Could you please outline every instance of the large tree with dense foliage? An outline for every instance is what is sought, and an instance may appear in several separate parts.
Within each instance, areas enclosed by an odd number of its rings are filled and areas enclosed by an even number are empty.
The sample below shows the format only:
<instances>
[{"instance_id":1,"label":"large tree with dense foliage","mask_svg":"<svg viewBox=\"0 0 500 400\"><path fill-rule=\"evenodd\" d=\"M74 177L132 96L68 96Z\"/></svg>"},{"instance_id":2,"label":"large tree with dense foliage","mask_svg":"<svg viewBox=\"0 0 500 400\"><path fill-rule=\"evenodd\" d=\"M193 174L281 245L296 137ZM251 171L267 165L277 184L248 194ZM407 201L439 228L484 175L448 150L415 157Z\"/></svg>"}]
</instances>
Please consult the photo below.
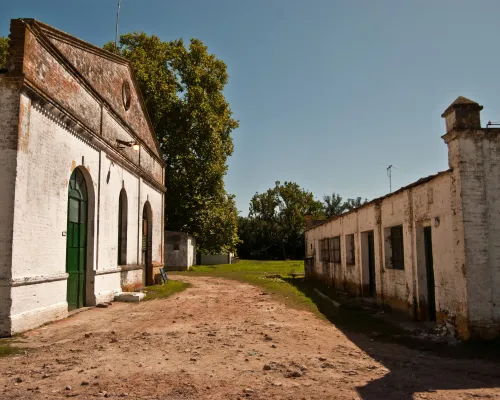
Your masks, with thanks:
<instances>
[{"instance_id":1,"label":"large tree with dense foliage","mask_svg":"<svg viewBox=\"0 0 500 400\"><path fill-rule=\"evenodd\" d=\"M251 200L249 217L239 217L238 223L241 242L238 246L238 255L243 258L271 259L284 258L302 258L304 254L304 215L311 215L314 220L337 216L360 206L368 200L358 197L344 201L340 195L335 193L324 197L323 202L314 199L313 194L301 188L296 183L290 182L281 183L276 181L275 186L262 193L256 193Z\"/></svg>"},{"instance_id":2,"label":"large tree with dense foliage","mask_svg":"<svg viewBox=\"0 0 500 400\"><path fill-rule=\"evenodd\" d=\"M238 125L238 121L232 118L232 111L222 92L228 80L225 63L209 52L206 46L198 39L192 39L187 48L182 39L165 42L156 36L135 32L121 36L118 49L112 42L103 47L130 60L138 81L166 163L166 225L168 229L185 231L195 235L201 252L215 252L231 250L238 244L237 223L237 213L233 196L226 193L223 178L227 171L227 159L233 152L231 133Z\"/></svg>"},{"instance_id":3,"label":"large tree with dense foliage","mask_svg":"<svg viewBox=\"0 0 500 400\"><path fill-rule=\"evenodd\" d=\"M256 193L251 200L249 218L239 218L240 234L243 242L239 247L239 255L243 257L268 258L302 258L304 254L304 215L311 214L318 218L323 215L321 202L314 199L313 194L302 189L298 184L291 182L276 182L275 186L262 193Z\"/></svg>"},{"instance_id":4,"label":"large tree with dense foliage","mask_svg":"<svg viewBox=\"0 0 500 400\"><path fill-rule=\"evenodd\" d=\"M6 67L7 58L8 54L9 40L7 37L0 37L0 69Z\"/></svg>"}]
</instances>

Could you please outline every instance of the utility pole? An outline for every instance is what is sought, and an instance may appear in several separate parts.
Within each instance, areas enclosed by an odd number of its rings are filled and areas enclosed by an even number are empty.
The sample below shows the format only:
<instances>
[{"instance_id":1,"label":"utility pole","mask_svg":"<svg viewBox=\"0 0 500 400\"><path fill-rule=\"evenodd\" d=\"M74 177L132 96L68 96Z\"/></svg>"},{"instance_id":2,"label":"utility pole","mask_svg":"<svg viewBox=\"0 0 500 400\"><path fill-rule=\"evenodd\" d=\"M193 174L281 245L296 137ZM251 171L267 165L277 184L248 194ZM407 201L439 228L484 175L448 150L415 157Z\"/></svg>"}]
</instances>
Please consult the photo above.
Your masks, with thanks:
<instances>
[{"instance_id":1,"label":"utility pole","mask_svg":"<svg viewBox=\"0 0 500 400\"><path fill-rule=\"evenodd\" d=\"M116 20L116 25L115 42L115 50L118 54L118 44L117 46L118 38L118 24L119 20L120 6L121 0L118 0L118 4Z\"/></svg>"}]
</instances>

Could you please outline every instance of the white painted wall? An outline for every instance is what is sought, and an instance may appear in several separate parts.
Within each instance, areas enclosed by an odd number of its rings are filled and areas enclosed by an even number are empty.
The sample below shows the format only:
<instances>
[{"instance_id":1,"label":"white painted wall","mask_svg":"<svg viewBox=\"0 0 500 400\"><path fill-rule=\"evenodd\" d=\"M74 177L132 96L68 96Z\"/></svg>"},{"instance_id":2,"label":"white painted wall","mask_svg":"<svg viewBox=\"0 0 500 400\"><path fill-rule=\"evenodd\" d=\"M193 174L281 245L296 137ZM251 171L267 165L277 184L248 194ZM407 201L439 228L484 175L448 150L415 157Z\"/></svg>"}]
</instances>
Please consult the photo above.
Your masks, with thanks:
<instances>
[{"instance_id":1,"label":"white painted wall","mask_svg":"<svg viewBox=\"0 0 500 400\"><path fill-rule=\"evenodd\" d=\"M194 237L190 236L183 232L169 231L165 230L164 235L164 263L168 270L172 271L179 270L186 270L196 263L196 242Z\"/></svg>"},{"instance_id":2,"label":"white painted wall","mask_svg":"<svg viewBox=\"0 0 500 400\"><path fill-rule=\"evenodd\" d=\"M308 256L315 256L315 271L318 277L327 283L355 294L367 293L362 288L368 283L367 258L367 238L362 234L373 230L374 244L377 302L412 313L415 306L418 313L419 299L423 303L427 298L427 287L418 287L425 284L425 259L418 255L417 244L423 242L423 226L432 226L436 306L440 318L450 315L463 317L467 313L466 304L467 303L465 278L459 264L460 254L455 256L453 242L453 210L451 202L451 172L445 172L428 181L364 206L352 212L306 231L306 247ZM403 225L405 270L392 269L388 253L391 245L386 239L391 226ZM320 261L319 239L341 236L342 265L334 265ZM355 234L355 265L347 265L346 257L345 235ZM423 275L418 280L418 272L424 271Z\"/></svg>"},{"instance_id":3,"label":"white painted wall","mask_svg":"<svg viewBox=\"0 0 500 400\"><path fill-rule=\"evenodd\" d=\"M93 147L76 134L72 134L53 117L32 104L24 94L21 98L24 109L23 117L27 122L20 134L20 148L17 154L17 166L12 253L12 277L19 285L12 287L12 332L21 331L67 315L66 290L66 236L62 235L66 230L68 182L74 167L83 166L92 180L95 197L94 222L87 226L93 233L91 269L95 275L87 278L92 281L92 294L96 299L87 299L91 304L111 300L124 284L143 282L143 269L122 272L117 264L118 228L118 209L120 189L125 186L128 199L128 216L127 265L137 265L142 233L139 229L142 223L143 204L148 200L153 210L153 262L162 263L162 221L163 195L117 163L112 163L105 153ZM40 282L27 285L22 282Z\"/></svg>"},{"instance_id":4,"label":"white painted wall","mask_svg":"<svg viewBox=\"0 0 500 400\"><path fill-rule=\"evenodd\" d=\"M4 306L0 308L0 335L10 334L11 325L10 316L11 292L10 281L11 277L12 253L12 245L14 205L15 172L16 168L17 137L18 131L20 100L19 96L20 90L20 82L9 80L0 75L0 189L0 304Z\"/></svg>"},{"instance_id":5,"label":"white painted wall","mask_svg":"<svg viewBox=\"0 0 500 400\"><path fill-rule=\"evenodd\" d=\"M75 168L79 168L86 178L89 194L86 283L86 304L90 305L113 298L122 286L144 283L144 268L139 263L143 206L148 201L153 212L152 249L153 264L163 265L163 248L164 170L150 123L133 83L131 108L123 106L122 85L125 81L134 83L128 62L114 59L106 52L100 52L67 35L63 44L56 39L62 34L47 27L42 40L38 31L26 28L31 22L14 20L10 44L16 55L8 72L0 74L0 186L0 326L0 336L18 332L67 315L66 292L66 241L68 194L68 181ZM126 189L128 201L127 250L127 266L117 266L119 193L122 187ZM141 144L137 153L130 147L117 149L117 139ZM48 36L64 55L58 58L46 40ZM81 79L82 74L86 79L85 85Z\"/></svg>"},{"instance_id":6,"label":"white painted wall","mask_svg":"<svg viewBox=\"0 0 500 400\"><path fill-rule=\"evenodd\" d=\"M201 254L200 257L200 264L203 265L209 265L226 264L230 264L232 256L231 252L226 254L222 254L210 255Z\"/></svg>"}]
</instances>

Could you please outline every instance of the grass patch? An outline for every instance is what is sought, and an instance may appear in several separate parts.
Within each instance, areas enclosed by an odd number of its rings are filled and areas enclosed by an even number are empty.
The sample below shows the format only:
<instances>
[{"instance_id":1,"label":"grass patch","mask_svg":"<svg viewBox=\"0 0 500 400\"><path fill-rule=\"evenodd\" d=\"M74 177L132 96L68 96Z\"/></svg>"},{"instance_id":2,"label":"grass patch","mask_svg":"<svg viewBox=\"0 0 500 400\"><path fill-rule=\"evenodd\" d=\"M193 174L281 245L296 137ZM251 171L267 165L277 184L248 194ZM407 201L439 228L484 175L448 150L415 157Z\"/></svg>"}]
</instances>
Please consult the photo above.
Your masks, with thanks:
<instances>
[{"instance_id":1,"label":"grass patch","mask_svg":"<svg viewBox=\"0 0 500 400\"><path fill-rule=\"evenodd\" d=\"M188 283L181 282L179 281L169 280L162 285L157 285L146 287L145 291L147 296L143 300L163 299L168 297L176 293L178 293L184 290L190 286Z\"/></svg>"},{"instance_id":2,"label":"grass patch","mask_svg":"<svg viewBox=\"0 0 500 400\"><path fill-rule=\"evenodd\" d=\"M19 341L19 338L16 338L16 336L12 336L14 337L0 339L0 357L6 357L19 354L26 354L27 350L23 348L13 346L13 343Z\"/></svg>"},{"instance_id":3,"label":"grass patch","mask_svg":"<svg viewBox=\"0 0 500 400\"><path fill-rule=\"evenodd\" d=\"M24 355L25 350L20 348L14 347L13 348L10 344L4 345L6 344L0 344L0 357L5 357L9 356L23 353Z\"/></svg>"}]
</instances>

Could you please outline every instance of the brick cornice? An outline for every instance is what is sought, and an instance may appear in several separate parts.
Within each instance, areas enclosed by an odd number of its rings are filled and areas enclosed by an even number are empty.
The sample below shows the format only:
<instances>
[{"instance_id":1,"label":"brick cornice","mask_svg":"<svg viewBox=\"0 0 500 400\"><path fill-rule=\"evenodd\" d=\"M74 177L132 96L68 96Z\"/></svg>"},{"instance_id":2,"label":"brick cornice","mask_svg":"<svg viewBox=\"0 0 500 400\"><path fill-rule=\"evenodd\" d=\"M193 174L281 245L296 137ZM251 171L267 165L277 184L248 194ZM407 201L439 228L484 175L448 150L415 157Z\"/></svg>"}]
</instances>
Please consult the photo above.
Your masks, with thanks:
<instances>
[{"instance_id":1,"label":"brick cornice","mask_svg":"<svg viewBox=\"0 0 500 400\"><path fill-rule=\"evenodd\" d=\"M130 172L140 177L146 182L156 189L164 193L166 192L165 186L161 184L150 174L140 166L137 165L120 153L106 141L78 118L55 100L38 88L25 77L22 92L26 95L36 104L42 109L51 114L61 123L63 127L71 133L79 135L92 147L103 150L113 161L119 164Z\"/></svg>"},{"instance_id":2,"label":"brick cornice","mask_svg":"<svg viewBox=\"0 0 500 400\"><path fill-rule=\"evenodd\" d=\"M162 154L157 140L154 134L154 130L148 113L134 74L129 61L74 37L38 21L31 19L24 19L25 26L38 40L41 45L81 84L94 99L104 107L113 117L147 152L152 157L163 167L165 166L164 160L156 154L124 119L116 112L111 104L105 99L100 94L93 86L83 75L57 48L48 37L49 34L61 39L63 36L66 42L94 53L98 52L99 55L109 59L114 62L118 62L123 65L127 65L143 111L154 140L158 154Z\"/></svg>"}]
</instances>

